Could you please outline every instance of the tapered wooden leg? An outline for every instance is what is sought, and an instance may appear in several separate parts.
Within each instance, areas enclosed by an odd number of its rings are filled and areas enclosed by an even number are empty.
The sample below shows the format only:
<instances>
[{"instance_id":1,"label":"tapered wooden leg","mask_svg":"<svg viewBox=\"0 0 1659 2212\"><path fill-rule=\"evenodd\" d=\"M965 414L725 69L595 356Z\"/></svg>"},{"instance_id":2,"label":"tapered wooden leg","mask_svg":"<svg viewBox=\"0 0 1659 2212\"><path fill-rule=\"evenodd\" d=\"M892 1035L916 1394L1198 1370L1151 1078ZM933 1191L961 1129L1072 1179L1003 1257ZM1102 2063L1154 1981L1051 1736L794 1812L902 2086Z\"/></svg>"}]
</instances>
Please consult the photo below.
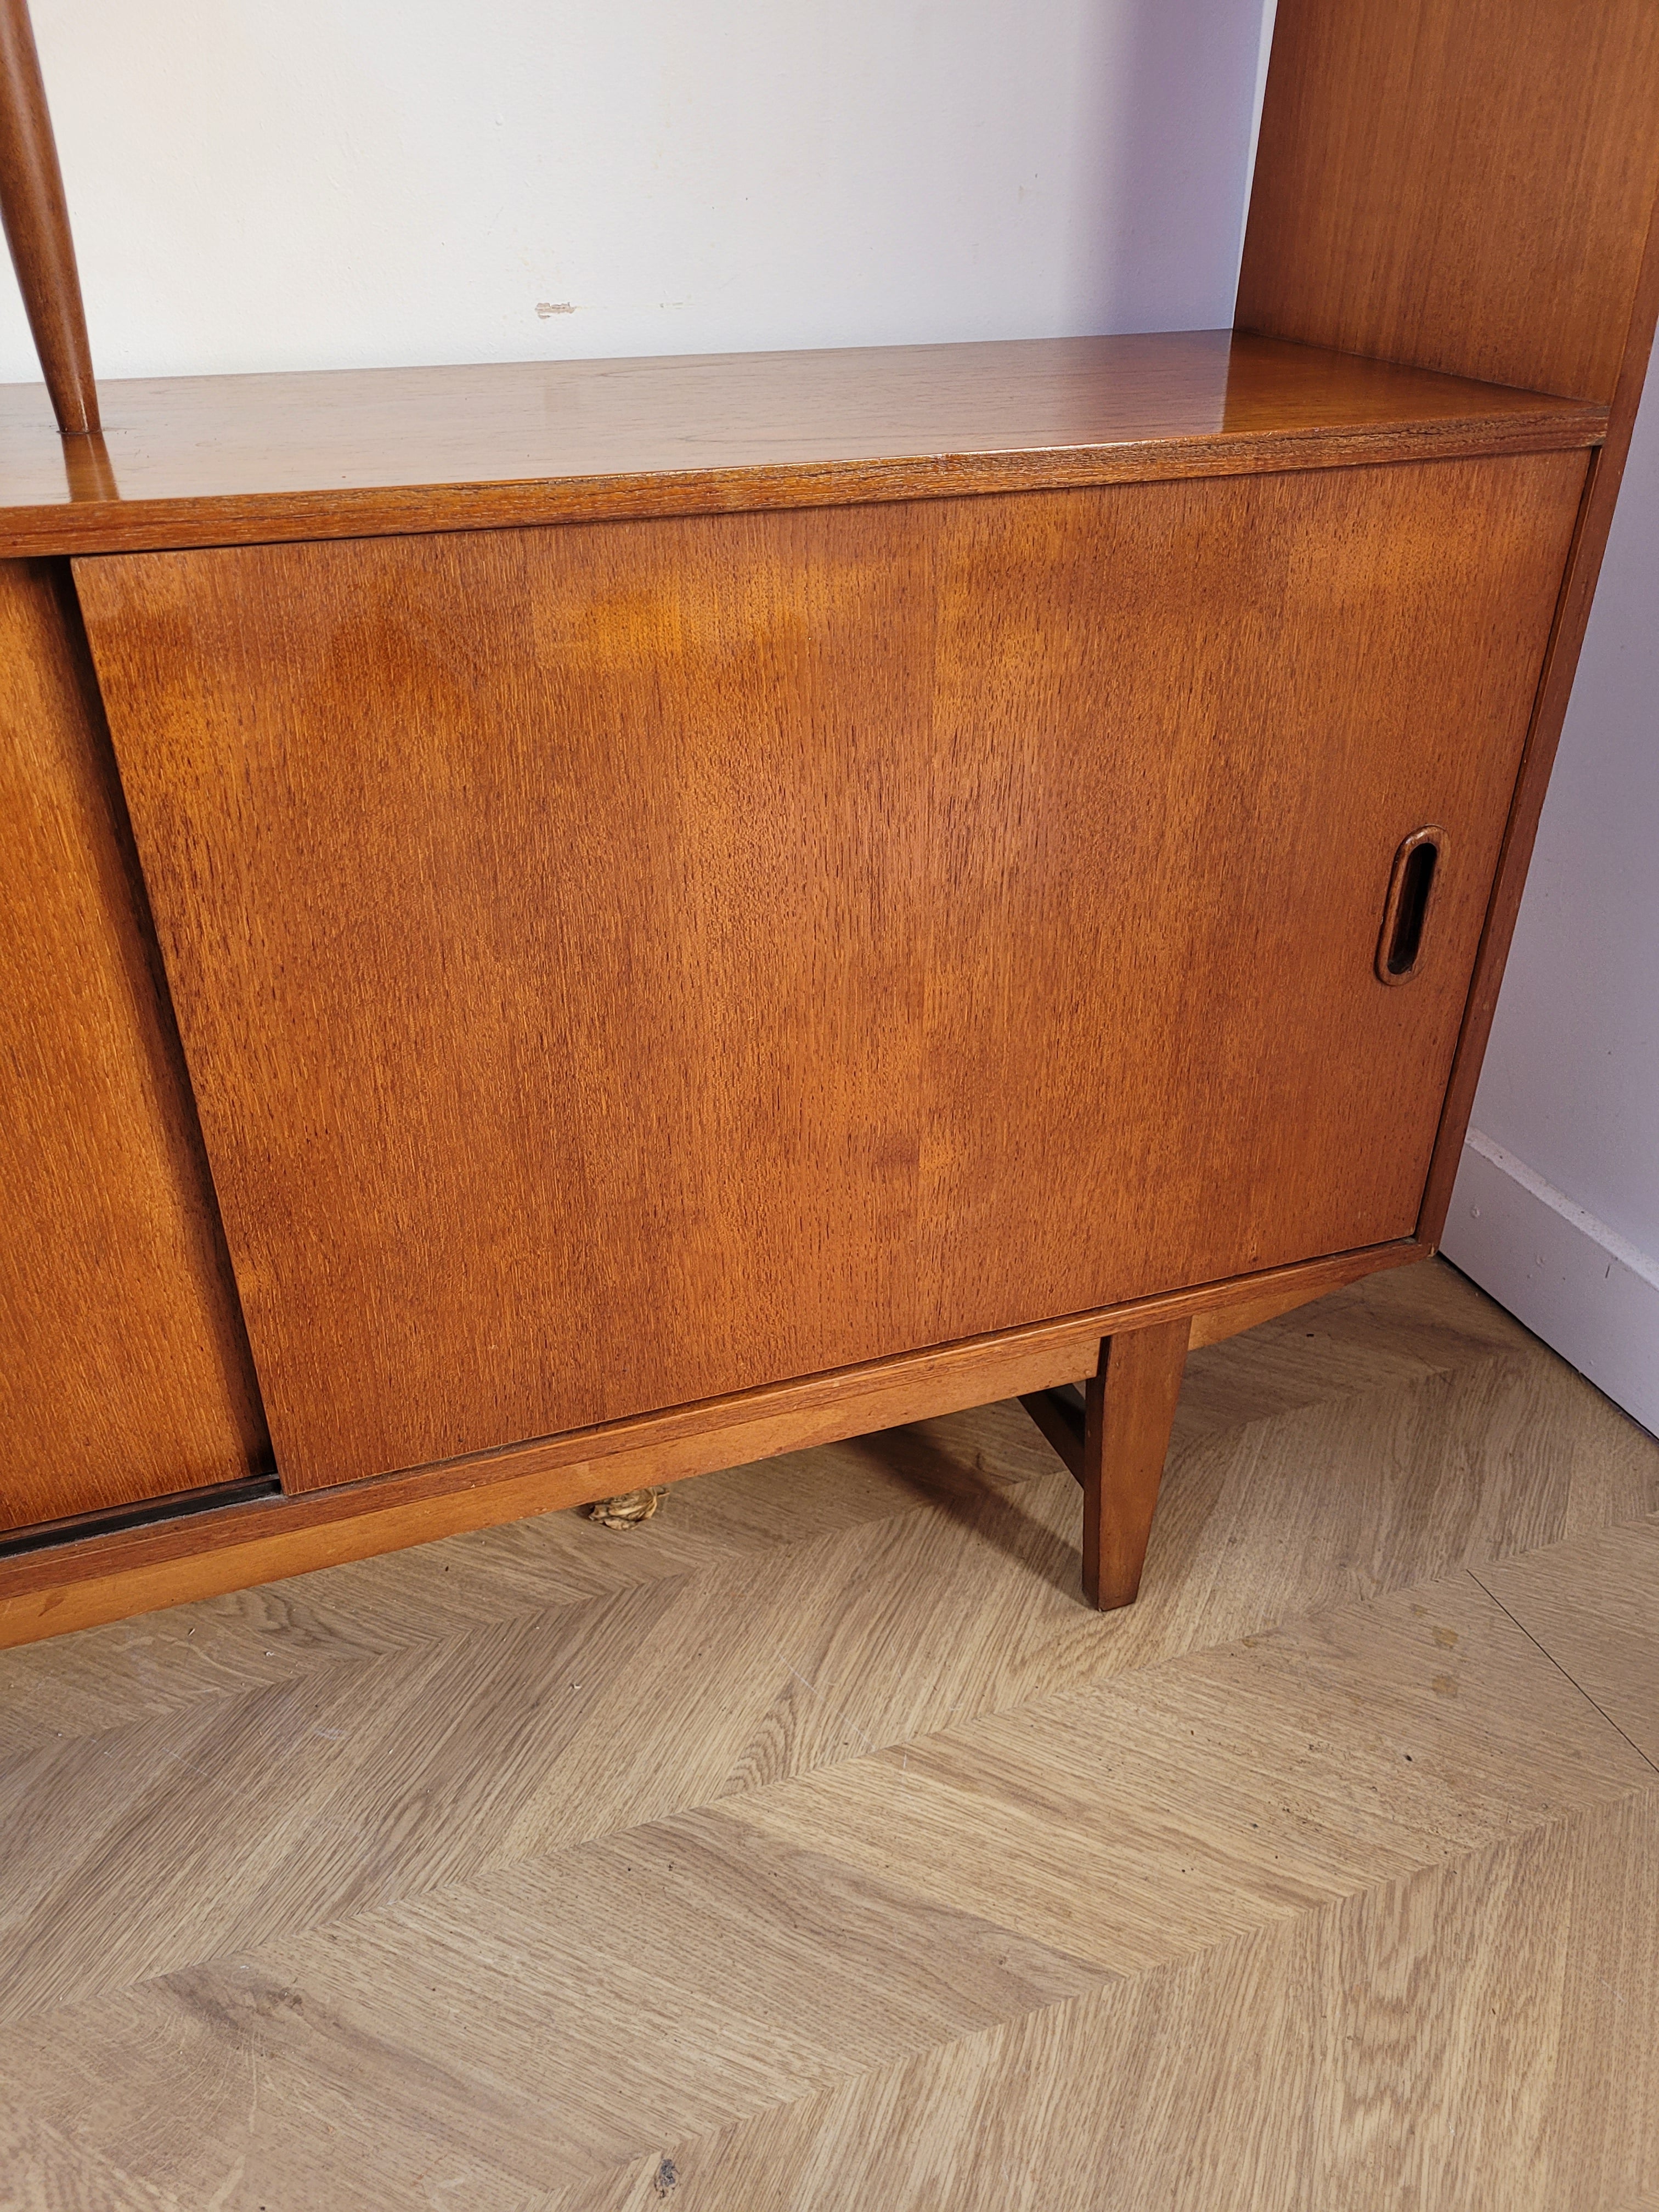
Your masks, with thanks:
<instances>
[{"instance_id":1,"label":"tapered wooden leg","mask_svg":"<svg viewBox=\"0 0 1659 2212\"><path fill-rule=\"evenodd\" d=\"M1103 1340L1098 1370L1087 1386L1081 1469L1084 1494L1083 1584L1085 1601L1102 1611L1128 1606L1137 1595L1184 1368L1192 1322L1187 1318L1121 1334Z\"/></svg>"}]
</instances>

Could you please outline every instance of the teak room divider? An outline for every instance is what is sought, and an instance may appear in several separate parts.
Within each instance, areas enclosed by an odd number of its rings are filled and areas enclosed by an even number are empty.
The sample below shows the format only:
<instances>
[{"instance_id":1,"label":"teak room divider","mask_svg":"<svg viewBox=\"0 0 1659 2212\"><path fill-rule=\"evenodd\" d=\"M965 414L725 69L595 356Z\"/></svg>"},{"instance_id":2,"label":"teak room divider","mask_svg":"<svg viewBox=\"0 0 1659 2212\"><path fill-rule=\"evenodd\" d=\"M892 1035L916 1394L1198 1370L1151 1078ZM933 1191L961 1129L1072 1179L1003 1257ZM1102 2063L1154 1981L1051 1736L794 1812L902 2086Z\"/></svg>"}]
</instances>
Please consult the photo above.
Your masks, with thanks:
<instances>
[{"instance_id":1,"label":"teak room divider","mask_svg":"<svg viewBox=\"0 0 1659 2212\"><path fill-rule=\"evenodd\" d=\"M1659 293L1659 7L1640 0L1280 0L1234 331L827 353L125 382L94 391L52 139L22 0L4 0L0 168L8 232L49 386L0 392L0 899L5 909L0 1323L6 1337L0 1641L15 1641L1018 1392L1083 1483L1083 1585L1103 1607L1134 1597L1186 1352L1436 1246L1638 399Z\"/></svg>"}]
</instances>

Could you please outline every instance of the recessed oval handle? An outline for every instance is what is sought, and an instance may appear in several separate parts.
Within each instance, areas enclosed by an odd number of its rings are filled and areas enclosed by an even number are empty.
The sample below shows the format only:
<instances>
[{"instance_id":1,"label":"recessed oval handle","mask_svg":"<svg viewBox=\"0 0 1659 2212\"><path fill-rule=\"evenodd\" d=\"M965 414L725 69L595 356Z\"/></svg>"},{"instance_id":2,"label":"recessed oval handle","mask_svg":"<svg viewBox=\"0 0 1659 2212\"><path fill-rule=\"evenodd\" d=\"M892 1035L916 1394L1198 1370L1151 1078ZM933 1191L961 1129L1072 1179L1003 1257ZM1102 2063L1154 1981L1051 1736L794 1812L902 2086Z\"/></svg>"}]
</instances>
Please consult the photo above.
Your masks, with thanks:
<instances>
[{"instance_id":1,"label":"recessed oval handle","mask_svg":"<svg viewBox=\"0 0 1659 2212\"><path fill-rule=\"evenodd\" d=\"M1445 831L1437 824L1418 829L1401 843L1395 857L1376 950L1375 969L1379 981L1390 986L1407 982L1417 971L1445 850Z\"/></svg>"}]
</instances>

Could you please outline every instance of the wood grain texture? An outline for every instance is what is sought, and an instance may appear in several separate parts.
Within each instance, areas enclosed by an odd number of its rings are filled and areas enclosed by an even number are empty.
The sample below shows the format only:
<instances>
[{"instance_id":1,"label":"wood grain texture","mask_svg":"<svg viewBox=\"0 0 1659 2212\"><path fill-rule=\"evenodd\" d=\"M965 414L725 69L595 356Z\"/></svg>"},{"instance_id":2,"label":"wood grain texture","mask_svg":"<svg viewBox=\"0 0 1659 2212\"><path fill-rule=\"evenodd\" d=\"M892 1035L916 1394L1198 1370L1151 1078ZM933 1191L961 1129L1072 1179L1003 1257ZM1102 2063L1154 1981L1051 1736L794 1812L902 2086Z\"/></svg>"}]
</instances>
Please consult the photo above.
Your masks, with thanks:
<instances>
[{"instance_id":1,"label":"wood grain texture","mask_svg":"<svg viewBox=\"0 0 1659 2212\"><path fill-rule=\"evenodd\" d=\"M1438 1241L1449 1198L1659 312L1659 15L1643 0L1620 0L1589 12L1562 0L1367 0L1338 11L1310 0L1287 0L1277 15L1236 317L1240 327L1451 372L1596 398L1611 406L1607 438L1590 471L1480 949L1418 1231L1427 1243Z\"/></svg>"},{"instance_id":2,"label":"wood grain texture","mask_svg":"<svg viewBox=\"0 0 1659 2212\"><path fill-rule=\"evenodd\" d=\"M0 552L93 552L850 502L1592 445L1601 436L1605 410L1246 337L1213 331L923 347L108 382L104 388L105 438L98 471L58 441L36 387L0 386Z\"/></svg>"},{"instance_id":3,"label":"wood grain texture","mask_svg":"<svg viewBox=\"0 0 1659 2212\"><path fill-rule=\"evenodd\" d=\"M872 1870L902 1859L908 1887L1116 1975L1138 1975L1283 1915L1315 1909L1372 1881L1401 1880L1437 1853L1478 1850L1513 1826L1537 1826L1563 1808L1659 1788L1656 1772L1468 1578L1401 1594L1074 1691L947 1724L928 1735L721 1799L728 1817L836 1862ZM1170 1895L1169 1823L1174 1805L1188 1808L1179 1829L1183 1883ZM1512 1677L1523 1672L1541 1701L1529 1717L1515 1709ZM1530 1735L1534 1763L1522 1782L1514 1754ZM1226 1814L1211 1821L1194 1813L1206 1796Z\"/></svg>"},{"instance_id":4,"label":"wood grain texture","mask_svg":"<svg viewBox=\"0 0 1659 2212\"><path fill-rule=\"evenodd\" d=\"M1237 1295L1203 1307L1194 1306L1189 1315L1189 1348L1195 1349L1222 1340L1280 1316L1325 1294L1328 1285L1315 1287L1316 1277L1298 1280L1289 1273L1279 1281L1265 1278L1250 1285L1239 1285Z\"/></svg>"},{"instance_id":5,"label":"wood grain texture","mask_svg":"<svg viewBox=\"0 0 1659 2212\"><path fill-rule=\"evenodd\" d=\"M1404 2201L1438 2212L1641 2212L1655 2194L1623 2185L1654 2168L1658 2057L1650 2025L1659 1990L1651 1932L1659 1859L1659 1803L1635 1794L1467 1855L1431 1856L1419 1871L1260 1929L1183 1960L944 2044L897 2065L875 2066L727 2125L672 2138L614 2171L550 2193L541 2212L653 2212L665 2156L685 2212L719 2212L732 2203L762 2212L847 2212L877 2202L902 2212L1135 2212L1149 2203L1176 2212L1383 2211Z\"/></svg>"},{"instance_id":6,"label":"wood grain texture","mask_svg":"<svg viewBox=\"0 0 1659 2212\"><path fill-rule=\"evenodd\" d=\"M1583 462L1558 456L806 514L85 561L77 570L286 1487L338 1483L1397 1238L1413 1223ZM1403 991L1376 985L1370 956L1399 837L1426 817L1446 823L1452 854L1422 973Z\"/></svg>"},{"instance_id":7,"label":"wood grain texture","mask_svg":"<svg viewBox=\"0 0 1659 2212\"><path fill-rule=\"evenodd\" d=\"M1081 1472L1084 1492L1083 1589L1085 1601L1103 1611L1132 1604L1138 1594L1188 1349L1191 1323L1184 1317L1149 1328L1115 1333L1103 1342L1098 1366L1087 1385Z\"/></svg>"},{"instance_id":8,"label":"wood grain texture","mask_svg":"<svg viewBox=\"0 0 1659 2212\"><path fill-rule=\"evenodd\" d=\"M1337 9L1316 0L1284 0L1277 13L1237 301L1240 328L1462 375L1611 402L1621 372L1659 181L1659 15L1647 0L1609 0L1590 9L1567 0L1359 0Z\"/></svg>"},{"instance_id":9,"label":"wood grain texture","mask_svg":"<svg viewBox=\"0 0 1659 2212\"><path fill-rule=\"evenodd\" d=\"M1206 1342L1232 1333L1224 1317L1235 1305L1255 1322L1343 1285L1425 1256L1409 1243L1300 1265L1236 1285L1214 1285L1124 1308L770 1388L413 1472L219 1510L194 1519L79 1540L0 1563L0 1650L204 1597L597 1499L639 1485L664 1483L985 1403L1000 1395L1046 1388L1090 1373L1103 1331L1124 1322L1149 1327L1188 1314Z\"/></svg>"},{"instance_id":10,"label":"wood grain texture","mask_svg":"<svg viewBox=\"0 0 1659 2212\"><path fill-rule=\"evenodd\" d=\"M1193 1357L1140 1604L1107 1617L1076 1607L1078 1492L1017 1408L988 1409L689 1485L652 1523L620 1536L562 1515L7 1656L0 1671L0 2140L21 2203L191 2212L464 2202L483 2212L781 2212L1091 2211L1267 2212L1600 2212L1640 2204L1659 2180L1659 1774L1477 1580L1511 1568L1569 1590L1601 1560L1634 1598L1659 1563L1632 1516L1659 1499L1659 1448L1447 1267L1394 1271Z\"/></svg>"},{"instance_id":11,"label":"wood grain texture","mask_svg":"<svg viewBox=\"0 0 1659 2212\"><path fill-rule=\"evenodd\" d=\"M105 735L66 574L59 563L0 563L0 1528L13 1528L246 1476L268 1449L169 1016L163 1007Z\"/></svg>"},{"instance_id":12,"label":"wood grain texture","mask_svg":"<svg viewBox=\"0 0 1659 2212\"><path fill-rule=\"evenodd\" d=\"M0 0L0 213L58 431L66 435L99 432L100 415L76 265L57 152L27 0Z\"/></svg>"},{"instance_id":13,"label":"wood grain texture","mask_svg":"<svg viewBox=\"0 0 1659 2212\"><path fill-rule=\"evenodd\" d=\"M1543 1559L1501 1561L1480 1571L1482 1585L1564 1669L1639 1751L1659 1768L1659 1517L1610 1538L1606 1531L1587 1534Z\"/></svg>"}]
</instances>

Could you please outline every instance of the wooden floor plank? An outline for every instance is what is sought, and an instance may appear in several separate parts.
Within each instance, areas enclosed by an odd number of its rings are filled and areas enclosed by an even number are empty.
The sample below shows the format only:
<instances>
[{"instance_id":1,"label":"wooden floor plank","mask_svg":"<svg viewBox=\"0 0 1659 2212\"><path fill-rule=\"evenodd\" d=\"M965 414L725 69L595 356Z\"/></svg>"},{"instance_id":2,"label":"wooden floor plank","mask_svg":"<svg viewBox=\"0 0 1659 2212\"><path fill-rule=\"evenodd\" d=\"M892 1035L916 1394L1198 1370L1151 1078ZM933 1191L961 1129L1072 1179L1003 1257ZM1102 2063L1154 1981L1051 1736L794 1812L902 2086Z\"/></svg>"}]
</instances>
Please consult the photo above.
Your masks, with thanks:
<instances>
[{"instance_id":1,"label":"wooden floor plank","mask_svg":"<svg viewBox=\"0 0 1659 2212\"><path fill-rule=\"evenodd\" d=\"M1613 1530L1596 1532L1552 1549L1494 1564L1480 1571L1481 1583L1659 1770L1659 1516Z\"/></svg>"},{"instance_id":2,"label":"wooden floor plank","mask_svg":"<svg viewBox=\"0 0 1659 2212\"><path fill-rule=\"evenodd\" d=\"M403 2203L432 2160L486 2204L626 2161L665 2130L721 2124L854 2071L876 2069L992 2022L1101 1985L1100 1969L745 1830L718 1814L701 1813L500 1874L462 1893L389 1907L257 1954L205 1961L88 2008L50 2013L0 2040L0 2071L32 2068L52 2126L88 2117L100 2139L141 2143L155 2132L146 2116L190 2108L194 2129L168 2129L143 2154L149 2178L194 2203L240 2158L300 2203ZM377 2116L373 2133L354 2140L350 2115L367 2106ZM257 2073L262 2106L251 2115L249 2081Z\"/></svg>"},{"instance_id":3,"label":"wooden floor plank","mask_svg":"<svg viewBox=\"0 0 1659 2212\"><path fill-rule=\"evenodd\" d=\"M42 2117L58 2128L91 2100L100 2140L129 2142L156 2112L209 2108L215 2124L166 2133L167 2159L139 2172L185 2199L256 2148L240 2120L246 2081L228 2046L262 2072L269 2115L291 2105L309 2116L300 2133L268 2117L270 2170L303 2192L351 2157L347 2120L355 2102L376 2112L374 2189L409 2189L434 2157L483 2204L622 2166L666 2141L793 2102L847 2073L878 2074L1000 2020L1047 2012L1115 1976L1147 1977L1492 1848L1495 1840L1553 1828L1656 1785L1651 1769L1491 1600L1465 1576L1000 1716L727 1800L721 1808L570 1846L248 1952L218 1955L72 2008L46 2007L0 2040L0 2072L29 2069L52 2094Z\"/></svg>"},{"instance_id":4,"label":"wooden floor plank","mask_svg":"<svg viewBox=\"0 0 1659 2212\"><path fill-rule=\"evenodd\" d=\"M9 2212L182 2212L176 2197L149 2183L137 2181L97 2150L75 2142L70 2135L40 2120L11 2098L0 2084L0 2202Z\"/></svg>"},{"instance_id":5,"label":"wooden floor plank","mask_svg":"<svg viewBox=\"0 0 1659 2212\"><path fill-rule=\"evenodd\" d=\"M711 2136L666 2141L617 2172L549 2196L541 2212L659 2212L658 2175L671 2164L674 2212L1601 2212L1646 2203L1659 2172L1659 1800L1624 1797L1095 1993L931 2051L896 2068L832 2087Z\"/></svg>"},{"instance_id":6,"label":"wooden floor plank","mask_svg":"<svg viewBox=\"0 0 1659 2212\"><path fill-rule=\"evenodd\" d=\"M1213 1652L1194 1654L1079 1693L1038 1701L726 1801L733 1819L957 1904L1119 1972L1134 1972L1446 1856L1481 1848L1499 1834L1646 1787L1656 1779L1646 1762L1471 1580L1465 1576L1409 1594L1340 1610Z\"/></svg>"}]
</instances>

